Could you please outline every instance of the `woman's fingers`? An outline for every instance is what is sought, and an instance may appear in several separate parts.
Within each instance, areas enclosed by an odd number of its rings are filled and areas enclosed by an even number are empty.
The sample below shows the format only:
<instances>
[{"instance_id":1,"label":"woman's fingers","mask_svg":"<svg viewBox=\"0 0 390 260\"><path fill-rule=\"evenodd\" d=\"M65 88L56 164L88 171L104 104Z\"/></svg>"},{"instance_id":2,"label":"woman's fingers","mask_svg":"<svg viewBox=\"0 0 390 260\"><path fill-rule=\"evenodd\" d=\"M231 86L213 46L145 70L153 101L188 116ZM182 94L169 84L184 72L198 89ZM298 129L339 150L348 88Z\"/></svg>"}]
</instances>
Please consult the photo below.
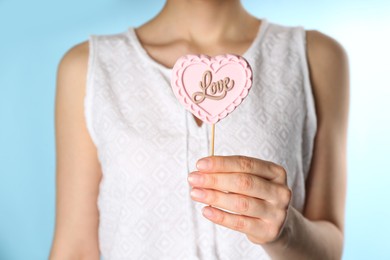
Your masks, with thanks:
<instances>
[{"instance_id":1,"label":"woman's fingers","mask_svg":"<svg viewBox=\"0 0 390 260\"><path fill-rule=\"evenodd\" d=\"M286 180L286 172L284 168L274 163L267 161L262 160L255 158L243 156L210 156L198 160L197 165L197 169L202 172L233 172L248 173L256 175L269 180L283 184L285 184Z\"/></svg>"},{"instance_id":2,"label":"woman's fingers","mask_svg":"<svg viewBox=\"0 0 390 260\"><path fill-rule=\"evenodd\" d=\"M235 213L247 216L261 219L265 222L279 221L283 221L285 217L286 211L285 207L278 207L266 201L243 195L232 193L227 193L219 191L213 190L193 188L191 192L191 197L196 201L203 203L208 204L215 207Z\"/></svg>"},{"instance_id":3,"label":"woman's fingers","mask_svg":"<svg viewBox=\"0 0 390 260\"><path fill-rule=\"evenodd\" d=\"M189 183L194 187L223 191L245 195L247 196L265 200L275 204L287 204L290 200L291 196L291 192L286 185L275 183L269 181L254 175L245 173L206 173L194 172L189 175L188 178Z\"/></svg>"},{"instance_id":4,"label":"woman's fingers","mask_svg":"<svg viewBox=\"0 0 390 260\"><path fill-rule=\"evenodd\" d=\"M208 206L203 209L203 215L208 219L216 224L241 232L245 234L250 238L256 238L256 241L252 241L254 242L260 244L275 240L279 235L281 230L281 226L268 223L264 222L262 219L229 213L219 209Z\"/></svg>"},{"instance_id":5,"label":"woman's fingers","mask_svg":"<svg viewBox=\"0 0 390 260\"><path fill-rule=\"evenodd\" d=\"M190 173L188 177L189 182L193 188L191 194L192 199L210 205L204 209L203 215L210 220L215 223L246 234L251 241L257 243L270 242L278 237L286 220L290 202L292 195L291 191L287 185L287 177L286 172L283 167L273 163L254 158L239 156L212 156L198 160L197 167L199 171Z\"/></svg>"}]
</instances>

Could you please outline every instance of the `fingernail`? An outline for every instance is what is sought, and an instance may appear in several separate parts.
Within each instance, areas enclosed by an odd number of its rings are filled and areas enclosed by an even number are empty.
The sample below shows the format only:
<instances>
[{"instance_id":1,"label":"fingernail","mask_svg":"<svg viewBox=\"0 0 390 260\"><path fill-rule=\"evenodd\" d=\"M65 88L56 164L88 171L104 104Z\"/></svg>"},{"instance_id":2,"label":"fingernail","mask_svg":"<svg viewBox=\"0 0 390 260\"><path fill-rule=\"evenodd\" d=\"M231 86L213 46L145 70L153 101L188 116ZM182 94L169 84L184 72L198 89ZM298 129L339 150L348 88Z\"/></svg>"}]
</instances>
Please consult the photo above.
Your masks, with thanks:
<instances>
[{"instance_id":1,"label":"fingernail","mask_svg":"<svg viewBox=\"0 0 390 260\"><path fill-rule=\"evenodd\" d=\"M199 189L192 189L190 193L191 197L199 199L201 199L205 197L205 192Z\"/></svg>"},{"instance_id":2,"label":"fingernail","mask_svg":"<svg viewBox=\"0 0 390 260\"><path fill-rule=\"evenodd\" d=\"M213 217L213 213L211 209L207 207L206 207L204 208L203 208L202 212L205 217L211 218Z\"/></svg>"},{"instance_id":3,"label":"fingernail","mask_svg":"<svg viewBox=\"0 0 390 260\"><path fill-rule=\"evenodd\" d=\"M196 165L197 169L201 171L202 170L208 170L211 166L211 162L209 158L205 158L198 160L198 161Z\"/></svg>"},{"instance_id":4,"label":"fingernail","mask_svg":"<svg viewBox=\"0 0 390 260\"><path fill-rule=\"evenodd\" d=\"M198 174L193 174L193 173L188 176L188 180L191 184L198 185L196 184L201 184L202 178L203 177Z\"/></svg>"}]
</instances>

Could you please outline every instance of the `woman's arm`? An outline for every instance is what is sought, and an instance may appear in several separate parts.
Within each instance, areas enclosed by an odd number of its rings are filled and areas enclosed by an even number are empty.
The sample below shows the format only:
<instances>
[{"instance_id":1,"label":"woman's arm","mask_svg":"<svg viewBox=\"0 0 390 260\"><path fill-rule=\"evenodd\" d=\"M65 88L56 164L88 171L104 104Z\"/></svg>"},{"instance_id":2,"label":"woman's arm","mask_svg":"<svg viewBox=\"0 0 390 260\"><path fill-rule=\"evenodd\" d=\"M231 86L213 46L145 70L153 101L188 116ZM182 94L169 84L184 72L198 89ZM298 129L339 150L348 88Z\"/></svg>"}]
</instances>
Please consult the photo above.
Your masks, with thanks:
<instances>
[{"instance_id":1,"label":"woman's arm","mask_svg":"<svg viewBox=\"0 0 390 260\"><path fill-rule=\"evenodd\" d=\"M254 158L239 156L217 156L201 159L197 165L199 172L194 172L189 175L189 182L194 188L191 193L193 199L216 207L207 206L203 212L204 216L215 223L244 233L253 243L260 244L271 255L272 259L341 259L342 254L346 184L346 144L349 86L348 64L346 54L340 45L332 39L318 32L307 32L308 55L312 84L315 98L318 121L318 127L310 173L307 182L306 202L303 215L290 205L291 192L288 188L285 170L281 166ZM224 209L238 213L239 215L229 213L216 208ZM226 193L221 191L230 191Z\"/></svg>"},{"instance_id":2,"label":"woman's arm","mask_svg":"<svg viewBox=\"0 0 390 260\"><path fill-rule=\"evenodd\" d=\"M56 172L57 176L56 183L56 222L54 239L50 255L50 260L71 259L99 259L98 236L98 217L97 202L98 188L101 177L100 165L97 159L96 149L87 131L84 113L84 102L88 57L88 43L82 43L69 51L64 57L59 65L57 83L55 119L56 133Z\"/></svg>"}]
</instances>

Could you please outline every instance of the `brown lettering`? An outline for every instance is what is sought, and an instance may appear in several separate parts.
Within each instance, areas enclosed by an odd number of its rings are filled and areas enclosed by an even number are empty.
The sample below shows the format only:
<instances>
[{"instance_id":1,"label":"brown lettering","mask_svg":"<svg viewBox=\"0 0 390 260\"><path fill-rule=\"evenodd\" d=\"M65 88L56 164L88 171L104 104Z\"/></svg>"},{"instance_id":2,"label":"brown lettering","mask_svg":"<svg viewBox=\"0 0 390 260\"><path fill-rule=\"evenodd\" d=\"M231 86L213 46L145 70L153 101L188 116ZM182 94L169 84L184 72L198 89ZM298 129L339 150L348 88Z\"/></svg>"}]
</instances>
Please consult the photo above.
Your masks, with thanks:
<instances>
[{"instance_id":1,"label":"brown lettering","mask_svg":"<svg viewBox=\"0 0 390 260\"><path fill-rule=\"evenodd\" d=\"M232 80L228 77L225 77L222 81L222 79L216 82L212 82L212 72L208 70L206 71L205 71L199 84L201 91L193 93L192 98L193 102L196 104L203 102L206 98L214 100L220 100L224 98L226 96L227 92L231 90L234 86L234 80Z\"/></svg>"}]
</instances>

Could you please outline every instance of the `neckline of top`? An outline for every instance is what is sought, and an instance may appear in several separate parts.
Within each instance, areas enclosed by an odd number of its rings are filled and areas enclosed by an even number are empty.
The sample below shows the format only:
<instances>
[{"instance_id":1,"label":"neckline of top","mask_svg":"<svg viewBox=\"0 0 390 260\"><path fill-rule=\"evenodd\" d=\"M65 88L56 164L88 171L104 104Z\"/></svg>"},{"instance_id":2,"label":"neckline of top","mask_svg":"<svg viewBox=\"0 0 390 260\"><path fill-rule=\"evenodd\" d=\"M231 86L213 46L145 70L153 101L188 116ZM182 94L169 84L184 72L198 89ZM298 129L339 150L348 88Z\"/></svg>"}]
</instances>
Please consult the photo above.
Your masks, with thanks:
<instances>
[{"instance_id":1,"label":"neckline of top","mask_svg":"<svg viewBox=\"0 0 390 260\"><path fill-rule=\"evenodd\" d=\"M129 27L127 31L129 37L134 44L135 46L142 55L141 56L149 63L160 70L166 73L170 73L172 72L172 68L170 68L160 63L151 57L141 43L135 31L135 27ZM254 39L242 56L247 59L256 47L262 40L264 37L264 35L269 24L267 20L265 19L261 19L261 23L258 29L256 37Z\"/></svg>"}]
</instances>

